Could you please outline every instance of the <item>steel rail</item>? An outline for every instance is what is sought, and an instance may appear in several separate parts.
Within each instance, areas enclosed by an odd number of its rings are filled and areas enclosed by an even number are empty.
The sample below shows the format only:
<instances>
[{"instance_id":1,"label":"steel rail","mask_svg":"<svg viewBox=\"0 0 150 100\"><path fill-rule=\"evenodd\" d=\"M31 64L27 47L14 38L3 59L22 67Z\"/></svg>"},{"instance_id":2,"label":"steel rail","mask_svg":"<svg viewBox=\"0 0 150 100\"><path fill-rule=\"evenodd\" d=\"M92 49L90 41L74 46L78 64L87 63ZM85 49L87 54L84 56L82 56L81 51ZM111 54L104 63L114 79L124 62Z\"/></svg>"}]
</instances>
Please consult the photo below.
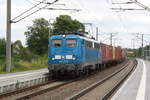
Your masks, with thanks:
<instances>
[{"instance_id":1,"label":"steel rail","mask_svg":"<svg viewBox=\"0 0 150 100\"><path fill-rule=\"evenodd\" d=\"M126 76L113 88L110 90L110 92L105 95L104 95L102 100L106 100L111 96L113 95L116 90L120 87L131 74L134 69L136 68L137 64L137 59L136 61L135 59L134 64L132 68Z\"/></svg>"},{"instance_id":2,"label":"steel rail","mask_svg":"<svg viewBox=\"0 0 150 100\"><path fill-rule=\"evenodd\" d=\"M76 100L89 92L97 87L105 82L109 79L116 75L117 74L130 65L131 61L130 63L128 62L127 64L123 65L125 67L123 67L117 71L116 71L110 75L104 78L98 82L93 84L85 89L74 95L66 99L69 100ZM106 98L111 94L104 96L104 99L102 100L106 100ZM114 90L115 90L115 89L114 88ZM113 91L112 90L112 92L113 92Z\"/></svg>"},{"instance_id":3,"label":"steel rail","mask_svg":"<svg viewBox=\"0 0 150 100\"><path fill-rule=\"evenodd\" d=\"M88 79L89 77L88 77L89 75L85 76L85 78L82 77L79 77L80 78L74 79L67 82L55 86L38 91L25 96L21 97L15 100L26 100L26 99L30 99L38 95L40 95L46 92L49 92L59 88L61 87L72 83L78 81L78 80L82 80L82 79ZM125 62L125 63L124 62L122 66L126 65L128 62ZM90 74L90 75L92 75ZM95 74L94 74L95 75ZM92 76L91 76L92 77Z\"/></svg>"},{"instance_id":4,"label":"steel rail","mask_svg":"<svg viewBox=\"0 0 150 100\"><path fill-rule=\"evenodd\" d=\"M66 85L69 84L70 84L78 80L79 79L73 79L75 80L68 81L58 85L51 87L38 91L35 92L30 94L16 99L17 100L25 100L30 99L38 95L40 95L46 92L49 92L61 87Z\"/></svg>"},{"instance_id":5,"label":"steel rail","mask_svg":"<svg viewBox=\"0 0 150 100\"><path fill-rule=\"evenodd\" d=\"M49 92L58 88L64 86L68 84L70 84L76 81L83 79L87 79L89 75L84 77L87 77L85 78L81 77L70 81L68 81L64 83L57 85L56 85L52 87L51 87L41 90L31 93L28 95L27 95L20 97L17 99L15 100L22 100L29 99L38 95L42 94L46 92ZM51 80L51 81L46 82L36 85L33 86L20 89L18 89L14 91L8 93L2 94L0 96L0 100L2 98L6 98L10 96L14 96L13 95L22 93L27 92L31 90L33 90L37 88L41 87L45 85L51 84L58 81L54 80ZM127 62L125 61L125 62L120 65L123 66L128 65L126 64L130 62Z\"/></svg>"}]
</instances>

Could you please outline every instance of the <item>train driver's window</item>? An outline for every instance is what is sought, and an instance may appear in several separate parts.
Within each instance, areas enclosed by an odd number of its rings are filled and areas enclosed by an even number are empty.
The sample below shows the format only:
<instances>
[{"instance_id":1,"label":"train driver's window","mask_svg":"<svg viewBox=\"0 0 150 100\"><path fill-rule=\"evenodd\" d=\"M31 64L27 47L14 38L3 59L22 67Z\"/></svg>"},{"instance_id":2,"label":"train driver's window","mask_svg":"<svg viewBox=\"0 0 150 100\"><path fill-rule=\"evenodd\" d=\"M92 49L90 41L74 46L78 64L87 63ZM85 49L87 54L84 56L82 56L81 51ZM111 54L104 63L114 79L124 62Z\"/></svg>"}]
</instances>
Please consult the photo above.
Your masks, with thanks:
<instances>
[{"instance_id":1,"label":"train driver's window","mask_svg":"<svg viewBox=\"0 0 150 100\"><path fill-rule=\"evenodd\" d=\"M62 40L58 39L54 39L56 40L52 40L52 43L53 47L61 47L62 45Z\"/></svg>"},{"instance_id":2,"label":"train driver's window","mask_svg":"<svg viewBox=\"0 0 150 100\"><path fill-rule=\"evenodd\" d=\"M69 47L76 47L77 43L76 39L67 39L66 42L66 46Z\"/></svg>"}]
</instances>

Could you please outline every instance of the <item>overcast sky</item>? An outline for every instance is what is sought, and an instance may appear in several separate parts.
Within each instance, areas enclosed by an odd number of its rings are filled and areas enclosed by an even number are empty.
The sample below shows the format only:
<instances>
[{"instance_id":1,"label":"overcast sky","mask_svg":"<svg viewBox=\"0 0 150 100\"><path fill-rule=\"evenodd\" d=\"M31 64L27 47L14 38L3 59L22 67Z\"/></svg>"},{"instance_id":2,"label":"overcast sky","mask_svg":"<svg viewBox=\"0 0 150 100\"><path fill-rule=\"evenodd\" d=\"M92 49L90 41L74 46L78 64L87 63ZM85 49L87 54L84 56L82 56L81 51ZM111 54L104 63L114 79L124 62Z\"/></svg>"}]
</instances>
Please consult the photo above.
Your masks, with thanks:
<instances>
[{"instance_id":1,"label":"overcast sky","mask_svg":"<svg viewBox=\"0 0 150 100\"><path fill-rule=\"evenodd\" d=\"M135 37L133 33L135 33L150 34L150 11L121 11L114 11L109 8L113 8L119 7L124 8L141 8L134 4L128 5L112 5L111 1L112 2L121 2L130 1L128 0L59 0L58 4L59 3L67 4L64 6L60 5L56 5L50 6L49 7L61 8L80 9L82 10L80 12L66 11L58 11L42 10L39 12L17 23L13 24L12 25L12 41L21 40L24 45L25 45L26 39L24 33L27 29L28 26L32 25L32 20L43 17L48 20L50 19L54 19L58 16L62 14L67 14L73 17L73 19L76 19L84 23L92 23L93 25L93 31L92 35L95 36L95 28L98 27L99 29L99 41L101 41L108 44L110 43L109 38L110 37L109 33L116 33L114 39L113 44L118 46L118 45L123 47L126 48L133 48L133 44L132 41ZM39 0L12 0L12 19L24 11L28 9L34 5L32 4L37 4ZM6 1L8 0L0 0L0 38L5 37L6 37ZM138 1L148 6L150 6L150 1L148 0L140 0ZM141 42L136 40L135 47L139 47L141 44ZM150 36L146 35L144 37L146 41L150 41ZM91 28L87 26L87 30L89 30L92 32ZM46 0L50 2L54 0ZM38 7L41 7L45 5L42 5ZM145 41L145 45L148 44ZM37 7L35 10L38 9Z\"/></svg>"}]
</instances>

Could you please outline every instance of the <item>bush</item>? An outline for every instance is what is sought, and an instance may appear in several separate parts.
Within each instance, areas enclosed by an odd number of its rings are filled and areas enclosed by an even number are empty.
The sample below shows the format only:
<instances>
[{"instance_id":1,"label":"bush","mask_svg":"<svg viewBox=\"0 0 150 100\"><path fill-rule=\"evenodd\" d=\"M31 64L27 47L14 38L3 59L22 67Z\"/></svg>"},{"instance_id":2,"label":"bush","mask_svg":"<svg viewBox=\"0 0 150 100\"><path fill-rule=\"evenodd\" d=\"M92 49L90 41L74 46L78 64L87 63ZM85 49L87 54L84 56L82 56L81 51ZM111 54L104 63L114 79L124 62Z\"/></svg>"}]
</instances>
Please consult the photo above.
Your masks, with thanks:
<instances>
[{"instance_id":1,"label":"bush","mask_svg":"<svg viewBox=\"0 0 150 100\"><path fill-rule=\"evenodd\" d=\"M13 56L12 61L12 65L11 72L18 72L30 70L34 70L43 68L47 68L48 64L47 66L47 55L42 55L44 56L36 56L32 57L32 60L31 61L21 60L22 58L19 56ZM0 61L0 73L5 73L6 69L5 65L4 61L5 63L5 57L4 56L0 56L0 59L3 59L1 60Z\"/></svg>"}]
</instances>

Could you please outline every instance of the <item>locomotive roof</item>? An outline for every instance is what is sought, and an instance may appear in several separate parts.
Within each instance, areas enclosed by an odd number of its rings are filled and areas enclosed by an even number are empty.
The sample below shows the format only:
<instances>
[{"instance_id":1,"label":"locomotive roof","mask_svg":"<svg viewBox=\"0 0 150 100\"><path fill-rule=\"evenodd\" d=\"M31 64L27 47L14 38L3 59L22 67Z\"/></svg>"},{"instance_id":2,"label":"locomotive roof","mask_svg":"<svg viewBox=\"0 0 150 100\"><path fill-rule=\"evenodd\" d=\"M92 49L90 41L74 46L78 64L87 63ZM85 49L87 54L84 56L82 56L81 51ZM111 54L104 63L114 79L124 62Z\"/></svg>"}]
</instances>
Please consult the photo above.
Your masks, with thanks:
<instances>
[{"instance_id":1,"label":"locomotive roof","mask_svg":"<svg viewBox=\"0 0 150 100\"><path fill-rule=\"evenodd\" d=\"M74 35L70 34L72 35L55 35L50 38L63 37L67 37L72 38L70 37L74 38L78 38L82 39L93 42L100 43L100 42L90 38L78 35Z\"/></svg>"}]
</instances>

